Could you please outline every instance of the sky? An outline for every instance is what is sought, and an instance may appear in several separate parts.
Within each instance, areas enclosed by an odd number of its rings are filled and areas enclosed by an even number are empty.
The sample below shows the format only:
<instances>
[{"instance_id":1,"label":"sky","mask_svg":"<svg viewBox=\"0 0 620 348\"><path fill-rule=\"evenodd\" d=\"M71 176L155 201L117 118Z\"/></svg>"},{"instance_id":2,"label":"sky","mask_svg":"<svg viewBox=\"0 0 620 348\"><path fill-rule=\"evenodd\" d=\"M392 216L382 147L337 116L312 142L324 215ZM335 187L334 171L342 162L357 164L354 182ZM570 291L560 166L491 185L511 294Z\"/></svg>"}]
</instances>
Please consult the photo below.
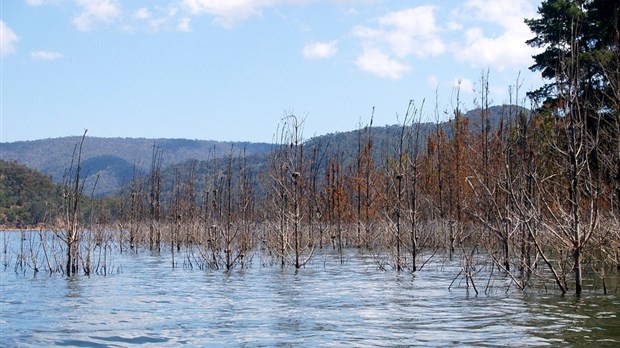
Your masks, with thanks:
<instances>
[{"instance_id":1,"label":"sky","mask_svg":"<svg viewBox=\"0 0 620 348\"><path fill-rule=\"evenodd\" d=\"M87 129L90 137L179 138L230 141L272 142L284 115L293 114L304 121L304 138L356 129L369 123L372 113L375 126L400 123L412 99L422 121L447 120L456 105L465 111L480 105L481 77L488 75L490 104L516 102L528 106L524 93L543 84L539 73L528 70L536 51L524 42L534 36L522 20L536 17L540 1L529 0L399 1L363 0L15 0L1 1L0 36L1 82L0 143L80 135Z\"/></svg>"}]
</instances>

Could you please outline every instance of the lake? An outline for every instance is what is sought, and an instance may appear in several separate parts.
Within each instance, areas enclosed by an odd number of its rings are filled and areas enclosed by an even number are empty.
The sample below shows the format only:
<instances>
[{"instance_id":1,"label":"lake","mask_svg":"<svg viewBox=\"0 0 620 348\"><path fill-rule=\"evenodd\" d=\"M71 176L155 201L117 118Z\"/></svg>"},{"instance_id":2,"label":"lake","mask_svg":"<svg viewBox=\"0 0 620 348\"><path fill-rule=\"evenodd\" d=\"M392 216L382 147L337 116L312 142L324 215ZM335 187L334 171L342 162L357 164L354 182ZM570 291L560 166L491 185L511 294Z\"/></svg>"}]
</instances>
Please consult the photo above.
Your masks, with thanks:
<instances>
[{"instance_id":1,"label":"lake","mask_svg":"<svg viewBox=\"0 0 620 348\"><path fill-rule=\"evenodd\" d=\"M305 268L296 271L293 267L266 266L257 254L250 267L231 271L183 267L181 260L176 268L171 267L171 254L142 250L137 253L114 253L108 260L108 275L66 276L15 268L17 232L12 234L1 272L0 345L10 347L66 346L71 347L181 346L276 347L317 347L472 346L620 346L620 298L617 288L609 289L611 294L586 291L583 296L561 295L554 288L520 291L501 275L478 279L479 296L466 288L464 279L459 279L449 288L460 268L460 263L437 255L418 273L381 271L374 259L358 250L348 250L342 264L337 253L330 249L319 251ZM484 291L488 282L492 287Z\"/></svg>"}]
</instances>

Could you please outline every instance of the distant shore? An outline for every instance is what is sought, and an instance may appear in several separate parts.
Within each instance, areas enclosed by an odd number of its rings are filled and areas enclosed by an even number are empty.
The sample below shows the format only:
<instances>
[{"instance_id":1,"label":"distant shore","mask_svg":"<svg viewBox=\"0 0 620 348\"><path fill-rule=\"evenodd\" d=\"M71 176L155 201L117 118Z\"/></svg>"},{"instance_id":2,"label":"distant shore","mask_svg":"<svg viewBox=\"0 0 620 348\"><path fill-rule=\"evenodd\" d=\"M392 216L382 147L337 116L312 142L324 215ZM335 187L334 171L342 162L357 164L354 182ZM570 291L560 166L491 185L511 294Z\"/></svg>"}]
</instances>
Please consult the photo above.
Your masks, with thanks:
<instances>
[{"instance_id":1,"label":"distant shore","mask_svg":"<svg viewBox=\"0 0 620 348\"><path fill-rule=\"evenodd\" d=\"M27 225L23 226L9 225L0 225L0 232L26 231L33 231L50 230L54 229L54 227L50 225L44 224L40 224L38 225Z\"/></svg>"}]
</instances>

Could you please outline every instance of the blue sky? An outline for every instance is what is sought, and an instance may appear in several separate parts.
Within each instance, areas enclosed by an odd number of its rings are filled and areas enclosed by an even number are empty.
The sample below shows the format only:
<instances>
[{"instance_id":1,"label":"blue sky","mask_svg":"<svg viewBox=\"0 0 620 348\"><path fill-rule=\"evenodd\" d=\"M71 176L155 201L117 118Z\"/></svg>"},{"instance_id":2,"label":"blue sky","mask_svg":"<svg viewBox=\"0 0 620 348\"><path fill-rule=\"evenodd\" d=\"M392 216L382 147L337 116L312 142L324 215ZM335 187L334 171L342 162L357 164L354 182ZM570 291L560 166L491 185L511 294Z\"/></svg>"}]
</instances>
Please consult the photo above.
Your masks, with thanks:
<instances>
[{"instance_id":1,"label":"blue sky","mask_svg":"<svg viewBox=\"0 0 620 348\"><path fill-rule=\"evenodd\" d=\"M455 106L454 92L460 80L461 108L473 109L478 101L481 74L488 70L492 104L502 104L515 99L515 86L519 80L519 97L542 84L538 73L528 71L534 51L523 42L532 36L522 19L534 17L540 1L522 0L411 1L299 0L14 0L1 2L0 43L1 73L1 142L11 142L81 134L86 128L90 136L119 137L178 138L270 142L285 112L305 117L304 137L354 129L368 122L374 105L374 125L395 124L412 98L418 106L425 100L424 120L433 120L436 95L441 119L448 118L444 112Z\"/></svg>"}]
</instances>

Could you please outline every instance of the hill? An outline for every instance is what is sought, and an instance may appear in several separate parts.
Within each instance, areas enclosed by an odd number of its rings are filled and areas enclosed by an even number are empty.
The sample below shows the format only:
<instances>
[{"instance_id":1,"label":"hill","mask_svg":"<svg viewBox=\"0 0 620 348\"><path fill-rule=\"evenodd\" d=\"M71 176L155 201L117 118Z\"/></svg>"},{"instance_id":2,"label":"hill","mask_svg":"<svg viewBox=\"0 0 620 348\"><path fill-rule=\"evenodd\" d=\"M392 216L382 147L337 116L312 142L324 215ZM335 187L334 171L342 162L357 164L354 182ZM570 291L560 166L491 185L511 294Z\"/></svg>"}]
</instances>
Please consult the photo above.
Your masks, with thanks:
<instances>
[{"instance_id":1,"label":"hill","mask_svg":"<svg viewBox=\"0 0 620 348\"><path fill-rule=\"evenodd\" d=\"M87 180L86 192L99 196L117 193L134 175L143 175L150 165L155 146L162 155L162 166L180 163L191 159L200 160L206 160L223 156L229 154L233 145L235 149L245 149L247 154L258 154L270 152L271 145L263 143L235 142L226 142L180 139L111 138L87 137L82 151L82 168ZM80 142L80 137L71 136L59 138L7 143L0 143L0 160L15 161L51 176L55 182L60 182L71 161L76 144Z\"/></svg>"},{"instance_id":2,"label":"hill","mask_svg":"<svg viewBox=\"0 0 620 348\"><path fill-rule=\"evenodd\" d=\"M377 159L381 157L381 152L395 153L402 130L402 125L387 125L382 127L375 126L370 129L366 128L351 131L327 134L309 139L306 143L308 147L312 146L325 150L325 158L335 158L337 154L341 164L346 165L356 156L358 148L359 137L364 143L369 131L371 135L373 143L374 152L373 156ZM515 105L500 105L488 107L486 117L490 131L497 130L502 122L506 123L514 119L521 114L529 115L531 110ZM452 134L451 123L455 116L451 114L451 119L438 124L433 122L422 122L419 126L420 134L419 145L424 146L427 135L435 132L438 126L449 138ZM464 113L463 118L468 120L469 129L474 134L480 132L482 128L481 121L482 110L478 108Z\"/></svg>"},{"instance_id":3,"label":"hill","mask_svg":"<svg viewBox=\"0 0 620 348\"><path fill-rule=\"evenodd\" d=\"M254 171L264 167L267 158L274 145L265 143L227 142L179 139L111 138L87 137L83 147L82 158L82 171L86 176L86 194L101 196L119 193L123 187L127 185L133 176L143 176L148 172L152 161L154 148L161 152L162 167L165 171L166 182L172 182L177 172L186 173L193 167L197 175L201 176L219 166L217 159L231 156L233 150L233 157L238 157L243 151ZM81 137L63 137L59 138L7 143L0 143L0 159L18 162L48 175L57 183L61 181L66 170L70 164L75 146L79 143ZM323 158L339 158L341 163L346 166L356 156L359 137L366 137L366 130L361 129L351 131L328 134L314 137L306 141L306 148L314 147ZM375 158L381 157L381 152L394 152L403 127L396 125L370 128L373 141ZM496 129L502 119L508 120L523 112L529 115L529 110L513 105L492 106L488 110L488 122L491 129ZM420 124L421 144L425 144L426 135L435 131L438 125L449 137L451 132L450 121L438 123L428 122ZM469 119L469 126L472 132L478 132L481 128L480 121L481 109L475 109L466 113L462 116Z\"/></svg>"},{"instance_id":4,"label":"hill","mask_svg":"<svg viewBox=\"0 0 620 348\"><path fill-rule=\"evenodd\" d=\"M58 210L61 204L62 195L59 186L54 183L50 177L29 168L14 161L9 162L0 160L0 224L9 227L13 227L32 226L42 222L46 221L46 217L53 216Z\"/></svg>"},{"instance_id":5,"label":"hill","mask_svg":"<svg viewBox=\"0 0 620 348\"><path fill-rule=\"evenodd\" d=\"M314 137L305 141L306 154L310 153L309 149L314 149L318 152L319 172L323 175L330 159L336 158L343 167L353 165L357 155L359 139L364 144L367 140L368 128L329 134ZM188 182L191 173L197 180L195 189L197 193L203 190L206 181L213 181L212 177L220 177L231 159L227 156L208 160L189 160L165 167L162 172L164 191L170 193L175 182ZM385 153L396 154L399 139L402 129L402 125L388 125L380 127L371 127L370 132L373 143L373 156L376 162L383 158ZM512 105L491 106L487 111L487 120L491 131L498 129L502 121L507 122L521 113L528 115L530 110ZM268 165L269 157L266 153L260 154L248 154L242 162L236 155L233 159L233 165L238 169L242 163L251 174L264 173ZM435 132L438 126L445 132L447 136L451 136L451 121L445 121L438 124L430 122L420 124L420 135L419 146L425 146L427 135ZM470 131L474 134L481 131L481 109L476 109L468 112L462 116L468 120ZM256 191L261 193L261 188L255 175L251 175L254 181Z\"/></svg>"}]
</instances>

